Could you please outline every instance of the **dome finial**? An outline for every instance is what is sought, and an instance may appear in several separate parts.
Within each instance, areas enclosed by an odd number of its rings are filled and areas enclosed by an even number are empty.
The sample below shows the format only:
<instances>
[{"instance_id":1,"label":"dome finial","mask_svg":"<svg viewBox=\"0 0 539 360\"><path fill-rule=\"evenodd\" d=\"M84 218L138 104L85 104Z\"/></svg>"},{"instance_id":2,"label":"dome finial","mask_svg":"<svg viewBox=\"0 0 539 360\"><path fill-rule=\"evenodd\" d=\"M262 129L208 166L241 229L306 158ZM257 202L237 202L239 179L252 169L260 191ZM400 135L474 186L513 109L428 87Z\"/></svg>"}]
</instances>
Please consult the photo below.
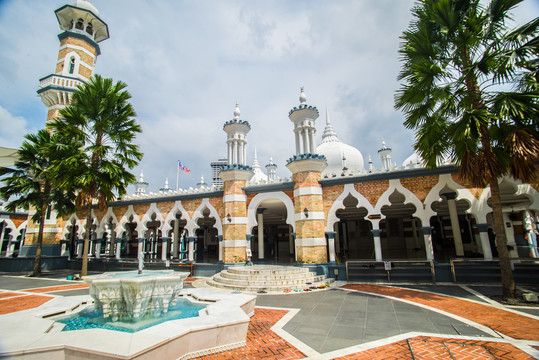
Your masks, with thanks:
<instances>
[{"instance_id":1,"label":"dome finial","mask_svg":"<svg viewBox=\"0 0 539 360\"><path fill-rule=\"evenodd\" d=\"M301 104L306 104L307 98L304 92L304 88L303 86L299 89L301 89L300 97L299 98Z\"/></svg>"},{"instance_id":2,"label":"dome finial","mask_svg":"<svg viewBox=\"0 0 539 360\"><path fill-rule=\"evenodd\" d=\"M239 120L240 118L240 111L238 102L236 100L236 103L234 113L234 118L235 120Z\"/></svg>"},{"instance_id":3,"label":"dome finial","mask_svg":"<svg viewBox=\"0 0 539 360\"><path fill-rule=\"evenodd\" d=\"M253 169L260 168L260 167L257 157L257 153L256 146L254 150L254 155L252 167Z\"/></svg>"},{"instance_id":4,"label":"dome finial","mask_svg":"<svg viewBox=\"0 0 539 360\"><path fill-rule=\"evenodd\" d=\"M332 125L330 120L328 107L326 105L326 126L324 130L324 132L322 136L322 143L327 142L340 142L340 140L337 135Z\"/></svg>"}]
</instances>

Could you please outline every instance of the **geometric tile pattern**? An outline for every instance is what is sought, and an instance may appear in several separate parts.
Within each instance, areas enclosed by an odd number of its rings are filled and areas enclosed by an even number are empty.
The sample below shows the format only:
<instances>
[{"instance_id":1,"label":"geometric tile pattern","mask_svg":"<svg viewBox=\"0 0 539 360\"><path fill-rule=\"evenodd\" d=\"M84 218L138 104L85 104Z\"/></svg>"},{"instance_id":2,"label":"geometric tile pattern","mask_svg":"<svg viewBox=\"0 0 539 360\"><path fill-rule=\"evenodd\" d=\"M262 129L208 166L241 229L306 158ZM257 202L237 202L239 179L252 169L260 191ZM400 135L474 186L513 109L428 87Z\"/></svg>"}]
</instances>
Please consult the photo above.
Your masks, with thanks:
<instances>
[{"instance_id":1,"label":"geometric tile pattern","mask_svg":"<svg viewBox=\"0 0 539 360\"><path fill-rule=\"evenodd\" d=\"M539 340L539 321L531 318L501 309L490 306L438 294L427 293L422 291L406 289L388 286L384 286L368 284L346 284L343 288L371 293L396 297L442 310L462 317L482 325L489 327L498 332L515 339L537 341Z\"/></svg>"},{"instance_id":2,"label":"geometric tile pattern","mask_svg":"<svg viewBox=\"0 0 539 360\"><path fill-rule=\"evenodd\" d=\"M535 359L513 345L506 343L469 340L438 338L420 336L379 347L337 358L338 360L369 359L375 360L390 359L441 360L443 359L472 360L530 360Z\"/></svg>"},{"instance_id":3,"label":"geometric tile pattern","mask_svg":"<svg viewBox=\"0 0 539 360\"><path fill-rule=\"evenodd\" d=\"M305 355L269 329L289 311L272 309L256 308L255 315L251 318L246 341L247 345L244 347L212 355L205 356L197 359L212 360L231 359L277 359L288 360L305 358Z\"/></svg>"}]
</instances>

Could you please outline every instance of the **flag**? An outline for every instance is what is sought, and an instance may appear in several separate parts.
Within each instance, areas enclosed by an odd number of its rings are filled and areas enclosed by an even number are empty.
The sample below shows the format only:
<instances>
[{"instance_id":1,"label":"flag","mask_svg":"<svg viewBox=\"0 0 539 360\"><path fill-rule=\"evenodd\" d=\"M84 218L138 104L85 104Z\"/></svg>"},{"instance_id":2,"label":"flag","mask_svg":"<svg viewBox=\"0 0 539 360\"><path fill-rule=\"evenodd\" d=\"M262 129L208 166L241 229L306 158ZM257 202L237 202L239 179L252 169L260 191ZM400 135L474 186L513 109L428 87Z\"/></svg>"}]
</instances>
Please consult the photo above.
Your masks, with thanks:
<instances>
[{"instance_id":1,"label":"flag","mask_svg":"<svg viewBox=\"0 0 539 360\"><path fill-rule=\"evenodd\" d=\"M178 161L178 163L179 169L188 173L190 173L190 169L189 169L182 164L181 161Z\"/></svg>"}]
</instances>

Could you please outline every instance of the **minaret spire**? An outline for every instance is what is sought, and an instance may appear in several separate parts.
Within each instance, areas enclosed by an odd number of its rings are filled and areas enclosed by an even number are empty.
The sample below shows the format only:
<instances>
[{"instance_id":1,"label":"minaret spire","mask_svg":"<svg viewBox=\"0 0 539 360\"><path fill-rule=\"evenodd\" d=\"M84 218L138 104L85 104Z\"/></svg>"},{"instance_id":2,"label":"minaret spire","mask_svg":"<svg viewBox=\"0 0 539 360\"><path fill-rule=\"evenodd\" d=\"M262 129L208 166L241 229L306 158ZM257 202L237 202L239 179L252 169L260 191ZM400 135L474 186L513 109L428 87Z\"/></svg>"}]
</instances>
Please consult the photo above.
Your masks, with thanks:
<instances>
[{"instance_id":1,"label":"minaret spire","mask_svg":"<svg viewBox=\"0 0 539 360\"><path fill-rule=\"evenodd\" d=\"M340 142L342 141L338 138L336 133L332 125L330 120L328 108L326 106L326 126L324 132L322 136L322 143L333 142Z\"/></svg>"}]
</instances>

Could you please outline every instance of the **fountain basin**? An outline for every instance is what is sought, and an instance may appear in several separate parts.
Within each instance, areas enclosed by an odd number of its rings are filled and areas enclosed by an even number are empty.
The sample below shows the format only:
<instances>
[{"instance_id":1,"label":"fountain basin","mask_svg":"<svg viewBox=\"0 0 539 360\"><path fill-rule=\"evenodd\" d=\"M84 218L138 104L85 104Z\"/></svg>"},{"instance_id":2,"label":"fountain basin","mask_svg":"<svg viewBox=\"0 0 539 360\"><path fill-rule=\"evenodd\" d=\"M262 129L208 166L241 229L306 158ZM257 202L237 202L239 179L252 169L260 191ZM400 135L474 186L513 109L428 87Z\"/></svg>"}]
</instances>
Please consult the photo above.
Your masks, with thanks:
<instances>
[{"instance_id":1,"label":"fountain basin","mask_svg":"<svg viewBox=\"0 0 539 360\"><path fill-rule=\"evenodd\" d=\"M0 333L2 337L0 352L0 358L19 359L23 360L34 359L64 359L71 358L124 360L171 359L189 359L245 346L250 316L254 314L256 295L225 293L206 288L183 289L180 295L193 297L196 301L206 301L210 304L195 318L191 318L168 321L133 333L99 329L91 329L72 331L62 331L65 325L54 321L55 317L68 315L81 310L86 305L91 304L91 296L56 297L35 309L0 315Z\"/></svg>"},{"instance_id":2,"label":"fountain basin","mask_svg":"<svg viewBox=\"0 0 539 360\"><path fill-rule=\"evenodd\" d=\"M170 305L174 305L176 296L183 288L183 282L188 276L189 272L176 272L172 270L147 270L140 274L136 271L109 272L98 275L85 277L84 281L90 286L90 294L95 302L94 306L97 310L102 312L105 319L110 318L114 321L136 321L148 318L155 318L167 313Z\"/></svg>"}]
</instances>

